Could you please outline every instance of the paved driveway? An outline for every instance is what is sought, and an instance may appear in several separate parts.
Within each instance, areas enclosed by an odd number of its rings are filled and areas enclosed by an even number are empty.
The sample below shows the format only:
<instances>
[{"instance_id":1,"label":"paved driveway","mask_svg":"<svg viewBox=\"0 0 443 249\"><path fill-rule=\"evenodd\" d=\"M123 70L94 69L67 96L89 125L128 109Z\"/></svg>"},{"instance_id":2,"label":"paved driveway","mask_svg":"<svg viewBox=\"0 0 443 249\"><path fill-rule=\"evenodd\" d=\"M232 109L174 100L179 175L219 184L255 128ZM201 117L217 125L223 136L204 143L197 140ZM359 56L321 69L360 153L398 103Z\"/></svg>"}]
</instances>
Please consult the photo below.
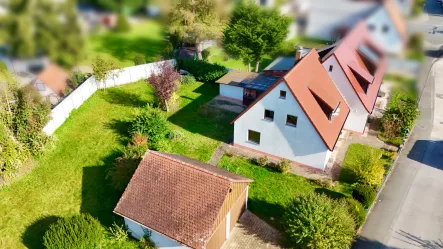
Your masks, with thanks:
<instances>
[{"instance_id":1,"label":"paved driveway","mask_svg":"<svg viewBox=\"0 0 443 249\"><path fill-rule=\"evenodd\" d=\"M232 231L227 241L223 245L220 249L277 249L281 248L279 245L279 241L281 237L279 231L272 227L262 220L247 210L246 210Z\"/></svg>"}]
</instances>

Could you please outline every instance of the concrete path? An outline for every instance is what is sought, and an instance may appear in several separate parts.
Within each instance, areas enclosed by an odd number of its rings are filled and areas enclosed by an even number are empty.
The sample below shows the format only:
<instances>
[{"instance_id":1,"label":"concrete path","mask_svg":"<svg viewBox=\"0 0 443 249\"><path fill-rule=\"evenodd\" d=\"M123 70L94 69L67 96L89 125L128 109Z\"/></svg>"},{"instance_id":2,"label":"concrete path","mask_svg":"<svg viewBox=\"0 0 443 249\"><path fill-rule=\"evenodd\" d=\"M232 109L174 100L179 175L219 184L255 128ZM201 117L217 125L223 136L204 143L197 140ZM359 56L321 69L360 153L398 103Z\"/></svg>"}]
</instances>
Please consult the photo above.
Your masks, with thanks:
<instances>
[{"instance_id":1,"label":"concrete path","mask_svg":"<svg viewBox=\"0 0 443 249\"><path fill-rule=\"evenodd\" d=\"M361 232L360 237L353 247L354 248L443 248L443 98L439 98L439 94L443 94L443 59L435 62L428 79L423 75L420 87L423 89L420 105L421 114L418 120L408 143L405 147L393 172ZM428 57L425 65L431 65L432 59Z\"/></svg>"},{"instance_id":2,"label":"concrete path","mask_svg":"<svg viewBox=\"0 0 443 249\"><path fill-rule=\"evenodd\" d=\"M280 243L281 236L279 232L275 229L259 218L247 210L246 210L241 217L236 225L233 229L227 241L223 245L220 249L277 249L281 248Z\"/></svg>"}]
</instances>

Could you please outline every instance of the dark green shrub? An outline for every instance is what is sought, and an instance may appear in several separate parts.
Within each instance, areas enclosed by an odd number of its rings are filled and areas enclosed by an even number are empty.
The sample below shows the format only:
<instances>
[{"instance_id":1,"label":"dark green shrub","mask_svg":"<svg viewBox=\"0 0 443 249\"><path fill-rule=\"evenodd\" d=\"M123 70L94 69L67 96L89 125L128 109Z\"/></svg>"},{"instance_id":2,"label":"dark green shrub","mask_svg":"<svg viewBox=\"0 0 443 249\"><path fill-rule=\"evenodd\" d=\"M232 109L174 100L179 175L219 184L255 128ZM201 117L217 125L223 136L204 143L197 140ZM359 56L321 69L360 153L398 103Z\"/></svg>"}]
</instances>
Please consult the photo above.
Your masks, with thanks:
<instances>
[{"instance_id":1,"label":"dark green shrub","mask_svg":"<svg viewBox=\"0 0 443 249\"><path fill-rule=\"evenodd\" d=\"M136 56L134 58L134 63L135 65L139 65L146 64L146 60L144 55L142 54L136 54Z\"/></svg>"},{"instance_id":2,"label":"dark green shrub","mask_svg":"<svg viewBox=\"0 0 443 249\"><path fill-rule=\"evenodd\" d=\"M268 157L266 156L262 157L261 157L256 160L257 165L263 167L267 166L268 161Z\"/></svg>"},{"instance_id":3,"label":"dark green shrub","mask_svg":"<svg viewBox=\"0 0 443 249\"><path fill-rule=\"evenodd\" d=\"M58 249L62 248L67 249L88 249L101 248L105 238L104 234L104 230L99 221L90 215L88 214L80 214L74 216L61 218L55 223L50 225L43 238L43 243L46 248L51 249Z\"/></svg>"},{"instance_id":4,"label":"dark green shrub","mask_svg":"<svg viewBox=\"0 0 443 249\"><path fill-rule=\"evenodd\" d=\"M76 88L86 81L88 78L87 74L80 72L74 72L71 76L71 82L73 87Z\"/></svg>"},{"instance_id":5,"label":"dark green shrub","mask_svg":"<svg viewBox=\"0 0 443 249\"><path fill-rule=\"evenodd\" d=\"M150 146L155 146L156 143L162 139L164 139L169 132L168 124L167 119L163 112L160 109L151 107L148 105L146 109L142 110L132 122L130 130L132 134L141 134L148 137Z\"/></svg>"},{"instance_id":6,"label":"dark green shrub","mask_svg":"<svg viewBox=\"0 0 443 249\"><path fill-rule=\"evenodd\" d=\"M354 199L350 198L346 198L346 201L348 206L348 210L354 219L356 226L356 228L359 228L364 222L366 218L366 211L362 204L358 201Z\"/></svg>"},{"instance_id":7,"label":"dark green shrub","mask_svg":"<svg viewBox=\"0 0 443 249\"><path fill-rule=\"evenodd\" d=\"M315 249L344 248L349 248L355 235L355 222L344 201L334 200L323 194L310 193L308 194L297 194L290 204L289 203L283 216L284 231L291 248L310 248Z\"/></svg>"},{"instance_id":8,"label":"dark green shrub","mask_svg":"<svg viewBox=\"0 0 443 249\"><path fill-rule=\"evenodd\" d=\"M194 76L190 75L185 75L181 77L181 84L193 84L197 82Z\"/></svg>"},{"instance_id":9,"label":"dark green shrub","mask_svg":"<svg viewBox=\"0 0 443 249\"><path fill-rule=\"evenodd\" d=\"M15 135L19 142L25 145L34 156L40 155L44 150L47 143L50 139L42 130L49 120L50 104L43 100L33 87L29 85L29 86L22 88L18 91L17 106L13 119Z\"/></svg>"},{"instance_id":10,"label":"dark green shrub","mask_svg":"<svg viewBox=\"0 0 443 249\"><path fill-rule=\"evenodd\" d=\"M120 14L117 16L117 20L116 24L115 29L116 32L120 32L122 33L130 31L131 27L129 22L126 16L122 14Z\"/></svg>"},{"instance_id":11,"label":"dark green shrub","mask_svg":"<svg viewBox=\"0 0 443 249\"><path fill-rule=\"evenodd\" d=\"M202 51L202 56L203 60L208 61L210 54L210 50L208 49L206 49Z\"/></svg>"},{"instance_id":12,"label":"dark green shrub","mask_svg":"<svg viewBox=\"0 0 443 249\"><path fill-rule=\"evenodd\" d=\"M282 159L284 160L281 160L277 166L278 171L282 173L282 174L286 174L287 173L291 170L291 161L286 159Z\"/></svg>"},{"instance_id":13,"label":"dark green shrub","mask_svg":"<svg viewBox=\"0 0 443 249\"><path fill-rule=\"evenodd\" d=\"M367 209L368 208L372 205L375 200L376 196L376 192L373 188L372 186L364 184L356 184L353 188L352 194L353 198L362 203L363 207Z\"/></svg>"},{"instance_id":14,"label":"dark green shrub","mask_svg":"<svg viewBox=\"0 0 443 249\"><path fill-rule=\"evenodd\" d=\"M415 34L410 36L408 44L409 48L417 51L421 51L423 47L423 35L419 33Z\"/></svg>"},{"instance_id":15,"label":"dark green shrub","mask_svg":"<svg viewBox=\"0 0 443 249\"><path fill-rule=\"evenodd\" d=\"M203 60L183 59L178 59L177 62L178 68L186 70L192 74L199 81L209 83L214 82L228 72L228 71L225 67L218 64L212 64Z\"/></svg>"},{"instance_id":16,"label":"dark green shrub","mask_svg":"<svg viewBox=\"0 0 443 249\"><path fill-rule=\"evenodd\" d=\"M162 52L162 55L164 59L169 59L174 57L174 48L171 42L167 41L169 42L166 42L165 46Z\"/></svg>"}]
</instances>

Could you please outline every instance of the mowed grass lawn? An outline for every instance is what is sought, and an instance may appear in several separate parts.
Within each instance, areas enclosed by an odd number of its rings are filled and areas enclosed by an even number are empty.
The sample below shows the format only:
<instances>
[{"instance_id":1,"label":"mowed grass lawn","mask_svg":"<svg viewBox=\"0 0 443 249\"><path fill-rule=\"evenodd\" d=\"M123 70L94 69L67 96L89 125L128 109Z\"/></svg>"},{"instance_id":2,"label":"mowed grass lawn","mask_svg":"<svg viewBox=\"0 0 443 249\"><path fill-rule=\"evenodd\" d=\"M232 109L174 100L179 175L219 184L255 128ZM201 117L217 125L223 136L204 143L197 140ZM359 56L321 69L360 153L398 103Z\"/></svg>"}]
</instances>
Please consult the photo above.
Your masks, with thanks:
<instances>
[{"instance_id":1,"label":"mowed grass lawn","mask_svg":"<svg viewBox=\"0 0 443 249\"><path fill-rule=\"evenodd\" d=\"M128 125L137 109L145 108L147 103L152 103L154 99L152 90L146 83L140 82L97 92L77 110L73 112L68 120L56 131L54 148L39 159L38 164L30 174L11 185L0 190L0 248L40 248L42 236L50 223L57 217L77 214L81 212L89 213L98 218L103 225L108 226L114 222L113 210L120 196L112 187L106 179L106 172L129 140ZM218 94L217 85L196 83L181 86L179 93L180 99L180 110L169 114L170 128L182 131L186 137L180 141L175 142L169 141L168 151L207 161L221 141L229 138L232 134L232 126L228 123L235 117L235 113L225 113L214 118L202 118L198 112L200 106Z\"/></svg>"},{"instance_id":2,"label":"mowed grass lawn","mask_svg":"<svg viewBox=\"0 0 443 249\"><path fill-rule=\"evenodd\" d=\"M220 167L254 180L254 182L250 184L250 188L248 194L248 209L261 218L278 229L283 230L281 223L281 218L285 210L286 205L290 202L296 193L303 193L312 192L323 193L333 198L346 196L342 194L322 187L311 181L299 176L291 174L283 174L271 168L258 166L246 158L235 156L231 156L224 155L218 165Z\"/></svg>"},{"instance_id":3,"label":"mowed grass lawn","mask_svg":"<svg viewBox=\"0 0 443 249\"><path fill-rule=\"evenodd\" d=\"M132 24L130 32L124 33L118 33L111 31L106 31L96 34L90 35L86 38L85 51L85 59L78 64L91 66L94 58L98 56L107 59L111 59L118 63L122 67L134 66L134 59L136 54L141 54L145 55L147 62L157 61L160 57L165 45L165 28L160 22L153 20L145 20Z\"/></svg>"}]
</instances>

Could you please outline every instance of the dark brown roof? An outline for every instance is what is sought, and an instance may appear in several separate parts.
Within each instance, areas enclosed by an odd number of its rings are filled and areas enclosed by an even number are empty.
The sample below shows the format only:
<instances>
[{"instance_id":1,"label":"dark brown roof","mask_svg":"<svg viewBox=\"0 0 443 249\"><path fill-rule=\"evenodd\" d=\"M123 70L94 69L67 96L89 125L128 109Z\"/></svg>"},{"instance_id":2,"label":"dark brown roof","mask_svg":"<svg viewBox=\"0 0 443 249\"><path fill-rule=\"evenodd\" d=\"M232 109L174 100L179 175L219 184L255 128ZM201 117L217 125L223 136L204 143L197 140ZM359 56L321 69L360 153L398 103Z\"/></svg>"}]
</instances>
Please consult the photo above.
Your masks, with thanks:
<instances>
[{"instance_id":1,"label":"dark brown roof","mask_svg":"<svg viewBox=\"0 0 443 249\"><path fill-rule=\"evenodd\" d=\"M176 241L192 248L203 248L212 234L213 225L231 186L231 182L251 182L252 180L202 162L179 155L156 152L148 150L133 176L117 205L113 212L135 221L160 233Z\"/></svg>"},{"instance_id":2,"label":"dark brown roof","mask_svg":"<svg viewBox=\"0 0 443 249\"><path fill-rule=\"evenodd\" d=\"M326 71L321 64L319 54L313 49L304 57L279 80L242 112L233 122L234 122L265 96L274 88L282 82L286 84L310 121L329 150L333 150L345 122L349 113L349 108ZM330 119L323 109L322 106L331 111L337 107L340 108L338 115Z\"/></svg>"}]
</instances>

